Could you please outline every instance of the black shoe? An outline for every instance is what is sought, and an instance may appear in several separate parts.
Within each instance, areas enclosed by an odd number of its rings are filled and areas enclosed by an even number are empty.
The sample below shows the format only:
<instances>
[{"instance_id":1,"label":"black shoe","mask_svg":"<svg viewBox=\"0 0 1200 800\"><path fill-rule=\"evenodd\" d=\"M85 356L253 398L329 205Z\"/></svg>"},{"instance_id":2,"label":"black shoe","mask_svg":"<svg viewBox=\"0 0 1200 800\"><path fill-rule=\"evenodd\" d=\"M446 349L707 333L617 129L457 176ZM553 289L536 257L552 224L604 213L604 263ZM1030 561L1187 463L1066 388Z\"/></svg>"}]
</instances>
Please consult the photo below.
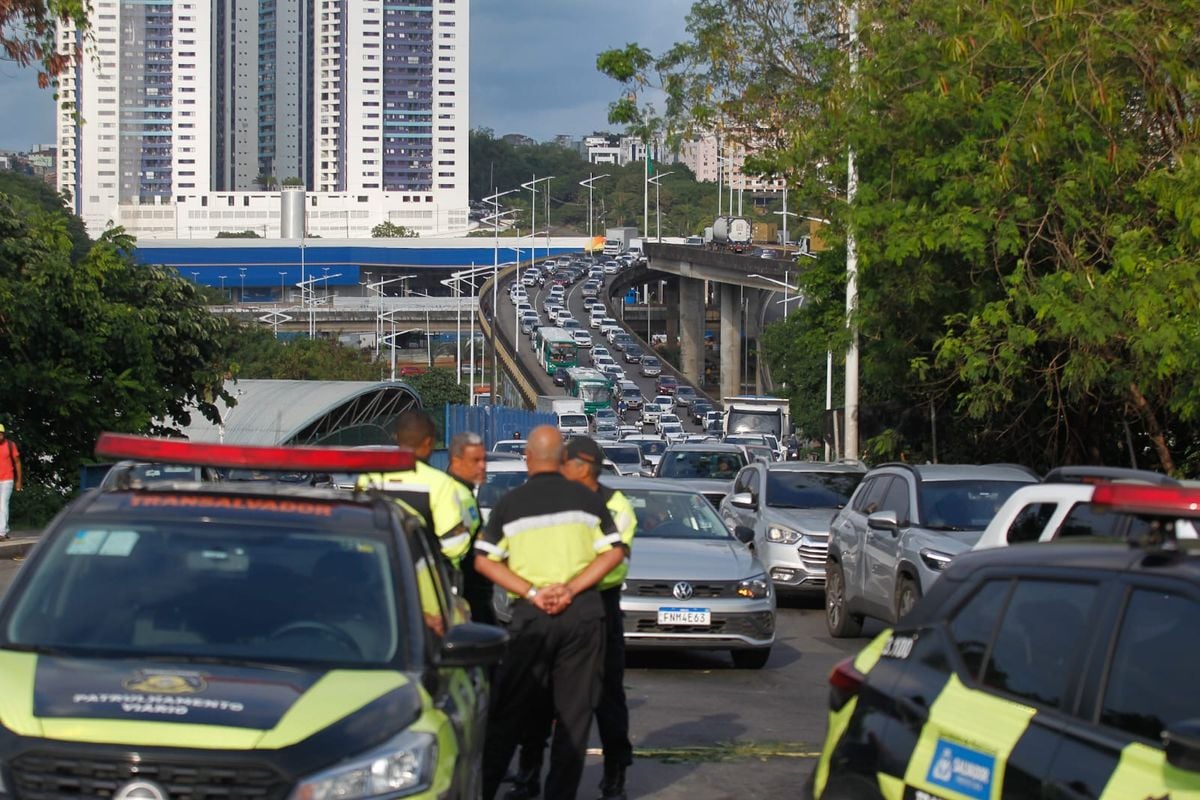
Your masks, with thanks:
<instances>
[{"instance_id":1,"label":"black shoe","mask_svg":"<svg viewBox=\"0 0 1200 800\"><path fill-rule=\"evenodd\" d=\"M502 796L502 800L531 800L540 796L540 780L538 775L525 771L518 771L505 778L506 783L510 781L514 785Z\"/></svg>"},{"instance_id":2,"label":"black shoe","mask_svg":"<svg viewBox=\"0 0 1200 800\"><path fill-rule=\"evenodd\" d=\"M624 765L606 763L604 769L604 776L599 786L602 800L626 800L625 781L626 766Z\"/></svg>"}]
</instances>

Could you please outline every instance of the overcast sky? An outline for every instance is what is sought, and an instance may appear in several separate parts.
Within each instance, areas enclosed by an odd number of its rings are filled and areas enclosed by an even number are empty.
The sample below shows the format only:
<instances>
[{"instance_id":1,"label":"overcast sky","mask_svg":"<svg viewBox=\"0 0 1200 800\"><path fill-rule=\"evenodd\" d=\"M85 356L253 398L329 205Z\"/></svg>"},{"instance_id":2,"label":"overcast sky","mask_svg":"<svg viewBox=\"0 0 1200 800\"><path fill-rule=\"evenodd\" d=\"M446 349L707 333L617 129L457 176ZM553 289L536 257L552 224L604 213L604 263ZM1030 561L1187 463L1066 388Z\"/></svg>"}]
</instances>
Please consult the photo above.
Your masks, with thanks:
<instances>
[{"instance_id":1,"label":"overcast sky","mask_svg":"<svg viewBox=\"0 0 1200 800\"><path fill-rule=\"evenodd\" d=\"M595 57L602 50L636 42L658 53L685 37L684 19L692 0L471 0L471 127L491 127L498 137L507 133L522 133L543 141L561 133L580 135L611 128L607 121L607 106L618 94L618 84L595 70ZM37 89L35 73L0 60L0 149L23 150L34 144L54 142L53 99L50 91Z\"/></svg>"}]
</instances>

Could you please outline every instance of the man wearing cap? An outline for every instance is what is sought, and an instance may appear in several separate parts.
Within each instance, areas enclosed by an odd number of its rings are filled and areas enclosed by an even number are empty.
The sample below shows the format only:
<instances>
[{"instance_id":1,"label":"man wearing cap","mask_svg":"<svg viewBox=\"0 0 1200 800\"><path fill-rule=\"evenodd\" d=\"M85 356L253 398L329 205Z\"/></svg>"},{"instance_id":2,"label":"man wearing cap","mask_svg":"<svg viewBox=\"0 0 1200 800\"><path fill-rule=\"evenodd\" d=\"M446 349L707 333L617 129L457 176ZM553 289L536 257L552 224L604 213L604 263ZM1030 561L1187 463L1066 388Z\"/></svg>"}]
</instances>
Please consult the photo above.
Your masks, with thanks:
<instances>
[{"instance_id":1,"label":"man wearing cap","mask_svg":"<svg viewBox=\"0 0 1200 800\"><path fill-rule=\"evenodd\" d=\"M546 424L530 431L526 453L528 482L511 490L493 509L485 530L476 543L475 569L514 596L508 653L498 669L483 758L483 799L493 799L518 743L526 739L530 710L549 706L556 722L545 789L546 798L575 798L582 774L593 713L600 694L605 641L604 604L595 585L624 560L624 549L610 513L598 495L566 479L560 472L564 450L560 431Z\"/></svg>"},{"instance_id":2,"label":"man wearing cap","mask_svg":"<svg viewBox=\"0 0 1200 800\"><path fill-rule=\"evenodd\" d=\"M600 789L605 800L625 800L625 771L633 763L633 751L629 736L629 714L623 685L625 653L620 595L621 587L628 572L628 559L637 527L637 519L632 505L622 493L598 483L605 454L602 449L591 437L579 436L569 440L565 447L561 471L564 477L598 494L611 514L619 532L625 558L596 584L605 607L605 647L602 690L595 714L604 756L604 771ZM513 789L506 795L507 800L523 800L537 796L545 741L550 731L551 717L543 712L540 724L531 724L529 732L523 742Z\"/></svg>"},{"instance_id":3,"label":"man wearing cap","mask_svg":"<svg viewBox=\"0 0 1200 800\"><path fill-rule=\"evenodd\" d=\"M20 492L23 487L23 476L19 450L15 442L7 439L6 432L4 425L0 424L0 540L5 540L9 538L9 507L11 496L14 490Z\"/></svg>"},{"instance_id":4,"label":"man wearing cap","mask_svg":"<svg viewBox=\"0 0 1200 800\"><path fill-rule=\"evenodd\" d=\"M470 549L472 532L478 524L478 510L473 498L463 485L445 473L430 466L427 462L433 450L436 432L432 419L422 410L410 409L398 416L395 426L396 443L401 447L412 450L417 460L412 470L387 473L371 473L360 476L355 487L360 490L374 489L383 491L422 517L429 532L439 540L442 552L455 567Z\"/></svg>"}]
</instances>

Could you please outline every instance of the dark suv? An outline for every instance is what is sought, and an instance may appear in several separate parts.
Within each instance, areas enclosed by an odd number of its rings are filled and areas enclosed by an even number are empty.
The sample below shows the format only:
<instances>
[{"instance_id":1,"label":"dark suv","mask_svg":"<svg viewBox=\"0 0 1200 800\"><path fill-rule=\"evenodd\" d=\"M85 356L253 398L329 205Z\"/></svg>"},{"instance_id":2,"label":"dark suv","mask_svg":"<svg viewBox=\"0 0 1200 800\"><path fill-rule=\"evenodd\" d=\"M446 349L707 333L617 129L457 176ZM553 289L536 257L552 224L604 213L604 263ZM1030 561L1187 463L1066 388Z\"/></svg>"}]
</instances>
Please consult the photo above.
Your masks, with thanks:
<instances>
[{"instance_id":1,"label":"dark suv","mask_svg":"<svg viewBox=\"0 0 1200 800\"><path fill-rule=\"evenodd\" d=\"M1115 514L1132 514L1149 523L1149 533L1137 541L1028 544L966 554L955 560L925 598L892 630L885 630L859 654L838 664L830 675L829 726L825 746L808 786L816 798L950 797L959 798L1192 798L1200 788L1200 693L1195 691L1196 649L1200 640L1200 542L1174 540L1175 519L1200 515L1200 489L1112 484L1096 487L1092 504Z\"/></svg>"}]
</instances>

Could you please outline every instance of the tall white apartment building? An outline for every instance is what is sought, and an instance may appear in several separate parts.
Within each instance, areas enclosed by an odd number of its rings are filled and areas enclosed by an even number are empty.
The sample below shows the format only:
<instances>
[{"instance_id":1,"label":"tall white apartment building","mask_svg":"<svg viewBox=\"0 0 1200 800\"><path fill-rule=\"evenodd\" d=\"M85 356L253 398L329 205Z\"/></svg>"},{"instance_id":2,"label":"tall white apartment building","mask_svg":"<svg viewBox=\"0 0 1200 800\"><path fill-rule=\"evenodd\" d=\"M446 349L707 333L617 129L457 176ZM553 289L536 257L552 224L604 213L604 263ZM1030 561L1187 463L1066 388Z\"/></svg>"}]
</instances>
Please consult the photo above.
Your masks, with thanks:
<instances>
[{"instance_id":1,"label":"tall white apartment building","mask_svg":"<svg viewBox=\"0 0 1200 800\"><path fill-rule=\"evenodd\" d=\"M700 182L717 182L719 177L724 187L739 191L747 191L756 193L781 191L786 183L781 179L765 179L743 173L743 167L748 151L740 144L721 139L713 133L681 142L677 155L678 161L689 167Z\"/></svg>"},{"instance_id":2,"label":"tall white apartment building","mask_svg":"<svg viewBox=\"0 0 1200 800\"><path fill-rule=\"evenodd\" d=\"M122 218L119 208L128 207L153 215L170 215L175 194L209 190L210 164L209 66L210 2L193 0L165 3L139 3L120 0L92 0L92 41L81 41L85 56L72 72L62 75L56 137L60 156L59 187L69 193L74 209L94 236ZM59 29L61 49L69 51L81 35L70 26Z\"/></svg>"},{"instance_id":3,"label":"tall white apartment building","mask_svg":"<svg viewBox=\"0 0 1200 800\"><path fill-rule=\"evenodd\" d=\"M58 114L58 144L63 157L58 179L93 235L116 223L142 238L211 238L218 233L250 230L269 238L280 235L280 202L276 184L294 177L307 188L307 232L325 237L359 238L385 220L414 229L422 236L455 235L468 228L469 0L155 0L92 0L94 49L62 83L61 97L69 106ZM65 27L59 34L64 49L74 43L77 32Z\"/></svg>"}]
</instances>

